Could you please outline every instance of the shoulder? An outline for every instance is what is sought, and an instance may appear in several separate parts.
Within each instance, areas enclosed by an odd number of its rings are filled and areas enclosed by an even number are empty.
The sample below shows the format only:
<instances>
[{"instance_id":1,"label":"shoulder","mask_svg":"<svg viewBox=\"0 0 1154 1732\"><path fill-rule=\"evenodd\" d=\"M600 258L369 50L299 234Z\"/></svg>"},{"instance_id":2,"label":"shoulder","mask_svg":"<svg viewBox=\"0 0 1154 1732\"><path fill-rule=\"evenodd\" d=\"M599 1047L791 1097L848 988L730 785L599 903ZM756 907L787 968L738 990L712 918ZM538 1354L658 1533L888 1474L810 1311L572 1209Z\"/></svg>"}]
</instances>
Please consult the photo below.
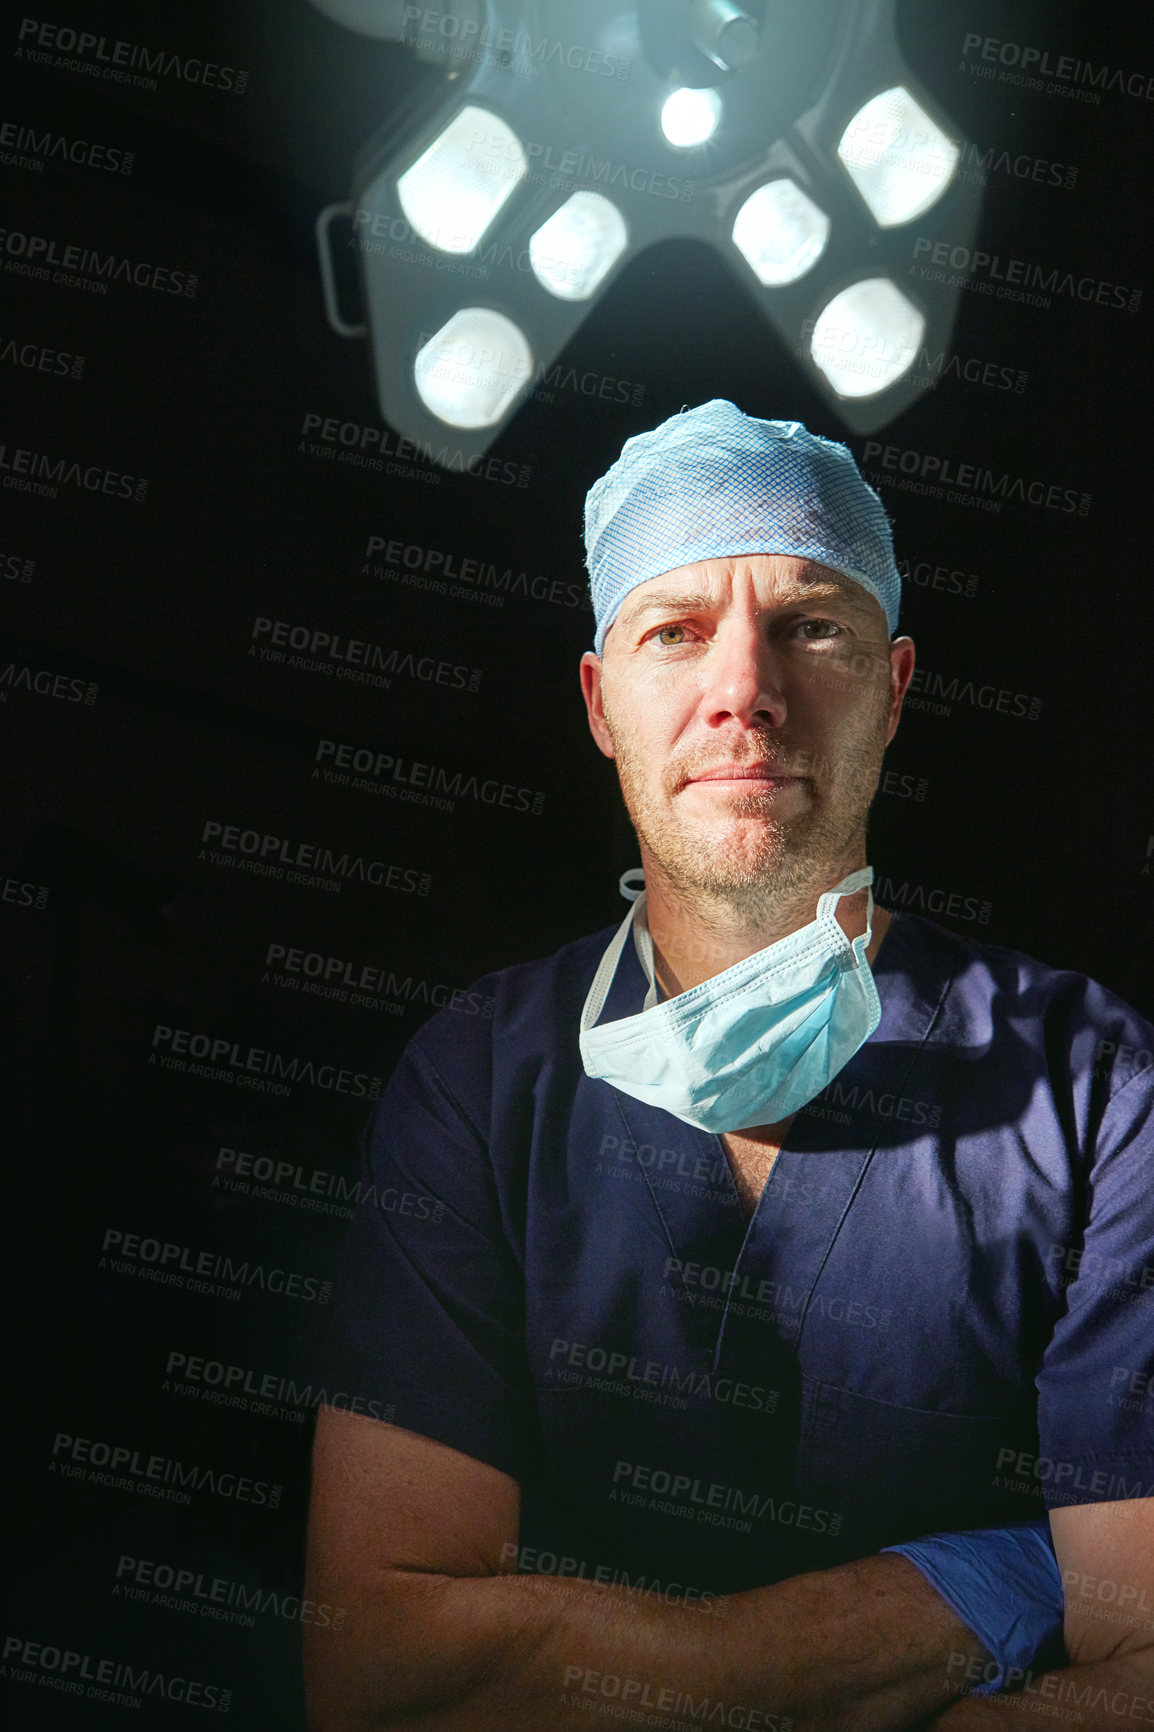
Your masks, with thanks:
<instances>
[{"instance_id":1,"label":"shoulder","mask_svg":"<svg viewBox=\"0 0 1154 1732\"><path fill-rule=\"evenodd\" d=\"M544 1067L554 1068L560 1056L579 1057L577 1036L581 1009L600 960L616 928L612 926L566 944L548 956L487 973L425 1023L409 1043L402 1061L433 1071L453 1091L477 1100L490 1094L494 1073L515 1070L527 1081Z\"/></svg>"},{"instance_id":2,"label":"shoulder","mask_svg":"<svg viewBox=\"0 0 1154 1732\"><path fill-rule=\"evenodd\" d=\"M1028 1046L1090 1067L1115 1090L1139 1072L1154 1067L1154 1027L1114 991L1082 972L1049 964L1015 948L981 941L949 931L928 918L904 912L896 915L881 955L891 967L940 980L943 988L932 1037L934 1044L961 1042L970 1046L1013 1033Z\"/></svg>"},{"instance_id":3,"label":"shoulder","mask_svg":"<svg viewBox=\"0 0 1154 1732\"><path fill-rule=\"evenodd\" d=\"M1147 1029L1151 1026L1119 996L1085 973L1044 962L1016 948L981 941L950 931L924 916L902 912L893 916L893 932L904 952L917 953L932 966L948 970L954 983L984 999L1000 993L1006 1013L1055 1007L1111 1017L1122 1016Z\"/></svg>"}]
</instances>

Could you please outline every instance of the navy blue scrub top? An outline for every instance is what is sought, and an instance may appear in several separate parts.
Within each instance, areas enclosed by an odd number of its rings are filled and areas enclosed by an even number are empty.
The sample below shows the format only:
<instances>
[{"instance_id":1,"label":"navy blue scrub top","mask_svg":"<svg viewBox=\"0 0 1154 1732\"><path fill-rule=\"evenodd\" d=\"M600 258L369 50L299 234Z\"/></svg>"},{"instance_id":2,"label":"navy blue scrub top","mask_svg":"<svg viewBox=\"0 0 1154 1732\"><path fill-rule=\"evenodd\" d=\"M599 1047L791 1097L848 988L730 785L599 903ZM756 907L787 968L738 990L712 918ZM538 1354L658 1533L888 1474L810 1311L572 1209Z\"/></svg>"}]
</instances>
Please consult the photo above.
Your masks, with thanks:
<instances>
[{"instance_id":1,"label":"navy blue scrub top","mask_svg":"<svg viewBox=\"0 0 1154 1732\"><path fill-rule=\"evenodd\" d=\"M873 967L883 1012L878 1029L825 1091L796 1117L748 1225L720 1141L584 1075L577 1042L581 1007L612 928L487 978L411 1040L364 1136L364 1198L349 1229L323 1377L353 1405L489 1463L522 1482L521 1567L597 1579L685 1584L691 1595L733 1592L860 1556L918 1534L1032 1519L1054 1505L1154 1495L1154 1029L1100 985L1006 949L969 942L918 916L895 914ZM646 983L632 944L626 945L601 1022L641 1010Z\"/></svg>"}]
</instances>

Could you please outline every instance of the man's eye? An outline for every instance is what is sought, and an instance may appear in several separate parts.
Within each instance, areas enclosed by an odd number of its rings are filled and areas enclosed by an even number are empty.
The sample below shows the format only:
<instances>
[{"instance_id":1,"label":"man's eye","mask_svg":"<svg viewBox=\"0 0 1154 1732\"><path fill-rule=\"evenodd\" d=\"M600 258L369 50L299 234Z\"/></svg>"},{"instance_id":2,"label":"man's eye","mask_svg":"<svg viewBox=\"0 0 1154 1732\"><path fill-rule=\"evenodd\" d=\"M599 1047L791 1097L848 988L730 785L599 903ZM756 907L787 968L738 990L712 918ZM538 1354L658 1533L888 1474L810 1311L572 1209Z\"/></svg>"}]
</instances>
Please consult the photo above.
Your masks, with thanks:
<instances>
[{"instance_id":1,"label":"man's eye","mask_svg":"<svg viewBox=\"0 0 1154 1732\"><path fill-rule=\"evenodd\" d=\"M667 646L673 646L684 641L685 626L678 624L659 628L655 635L656 641Z\"/></svg>"},{"instance_id":2,"label":"man's eye","mask_svg":"<svg viewBox=\"0 0 1154 1732\"><path fill-rule=\"evenodd\" d=\"M800 622L800 634L808 641L819 641L830 638L841 631L840 626L834 621L826 619L806 619Z\"/></svg>"}]
</instances>

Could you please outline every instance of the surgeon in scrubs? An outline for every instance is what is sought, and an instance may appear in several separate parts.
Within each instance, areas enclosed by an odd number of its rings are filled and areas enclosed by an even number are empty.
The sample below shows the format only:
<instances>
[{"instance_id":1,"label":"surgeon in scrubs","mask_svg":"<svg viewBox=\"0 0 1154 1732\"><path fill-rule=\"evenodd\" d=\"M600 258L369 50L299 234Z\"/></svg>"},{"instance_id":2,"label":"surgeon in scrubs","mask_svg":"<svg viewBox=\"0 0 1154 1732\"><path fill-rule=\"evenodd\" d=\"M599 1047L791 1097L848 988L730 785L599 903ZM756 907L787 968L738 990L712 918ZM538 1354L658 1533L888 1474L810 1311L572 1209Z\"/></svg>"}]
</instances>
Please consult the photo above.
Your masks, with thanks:
<instances>
[{"instance_id":1,"label":"surgeon in scrubs","mask_svg":"<svg viewBox=\"0 0 1154 1732\"><path fill-rule=\"evenodd\" d=\"M1096 982L873 904L866 820L914 666L914 645L896 632L901 588L886 514L845 447L715 399L632 439L587 497L585 532L597 637L579 670L593 741L615 763L643 862L622 923L478 982L493 1016L435 1015L410 1043L364 1136L365 1200L350 1228L323 1377L313 1467L307 1595L346 1610L341 1631L306 1625L306 1687L313 1732L399 1727L498 1732L588 1726L590 1713L654 1727L822 1728L997 1727L1029 1708L1091 1728L1154 1723L1154 1399L1144 1399L1154 1360L1154 1029Z\"/></svg>"}]
</instances>

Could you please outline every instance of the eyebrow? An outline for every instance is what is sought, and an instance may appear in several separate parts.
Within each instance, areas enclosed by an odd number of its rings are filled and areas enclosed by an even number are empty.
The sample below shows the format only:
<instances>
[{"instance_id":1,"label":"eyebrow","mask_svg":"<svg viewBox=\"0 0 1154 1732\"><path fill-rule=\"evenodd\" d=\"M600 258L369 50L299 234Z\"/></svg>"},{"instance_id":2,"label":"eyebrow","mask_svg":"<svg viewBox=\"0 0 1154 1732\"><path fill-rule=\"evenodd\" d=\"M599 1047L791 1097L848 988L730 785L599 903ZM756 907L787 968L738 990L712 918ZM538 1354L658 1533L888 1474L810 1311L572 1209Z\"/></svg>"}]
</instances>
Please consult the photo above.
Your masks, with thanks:
<instances>
[{"instance_id":1,"label":"eyebrow","mask_svg":"<svg viewBox=\"0 0 1154 1732\"><path fill-rule=\"evenodd\" d=\"M707 612L721 605L721 598L705 592L657 592L622 608L620 617L627 629L649 614L664 612ZM852 584L838 585L830 582L826 576L797 579L796 586L775 605L787 606L826 600L837 601L862 618L871 615L870 598L864 592L859 595Z\"/></svg>"},{"instance_id":2,"label":"eyebrow","mask_svg":"<svg viewBox=\"0 0 1154 1732\"><path fill-rule=\"evenodd\" d=\"M662 611L676 611L693 612L706 611L718 604L716 599L702 592L687 593L664 593L652 594L639 600L630 607L623 607L621 611L625 623L630 623L652 613Z\"/></svg>"}]
</instances>

